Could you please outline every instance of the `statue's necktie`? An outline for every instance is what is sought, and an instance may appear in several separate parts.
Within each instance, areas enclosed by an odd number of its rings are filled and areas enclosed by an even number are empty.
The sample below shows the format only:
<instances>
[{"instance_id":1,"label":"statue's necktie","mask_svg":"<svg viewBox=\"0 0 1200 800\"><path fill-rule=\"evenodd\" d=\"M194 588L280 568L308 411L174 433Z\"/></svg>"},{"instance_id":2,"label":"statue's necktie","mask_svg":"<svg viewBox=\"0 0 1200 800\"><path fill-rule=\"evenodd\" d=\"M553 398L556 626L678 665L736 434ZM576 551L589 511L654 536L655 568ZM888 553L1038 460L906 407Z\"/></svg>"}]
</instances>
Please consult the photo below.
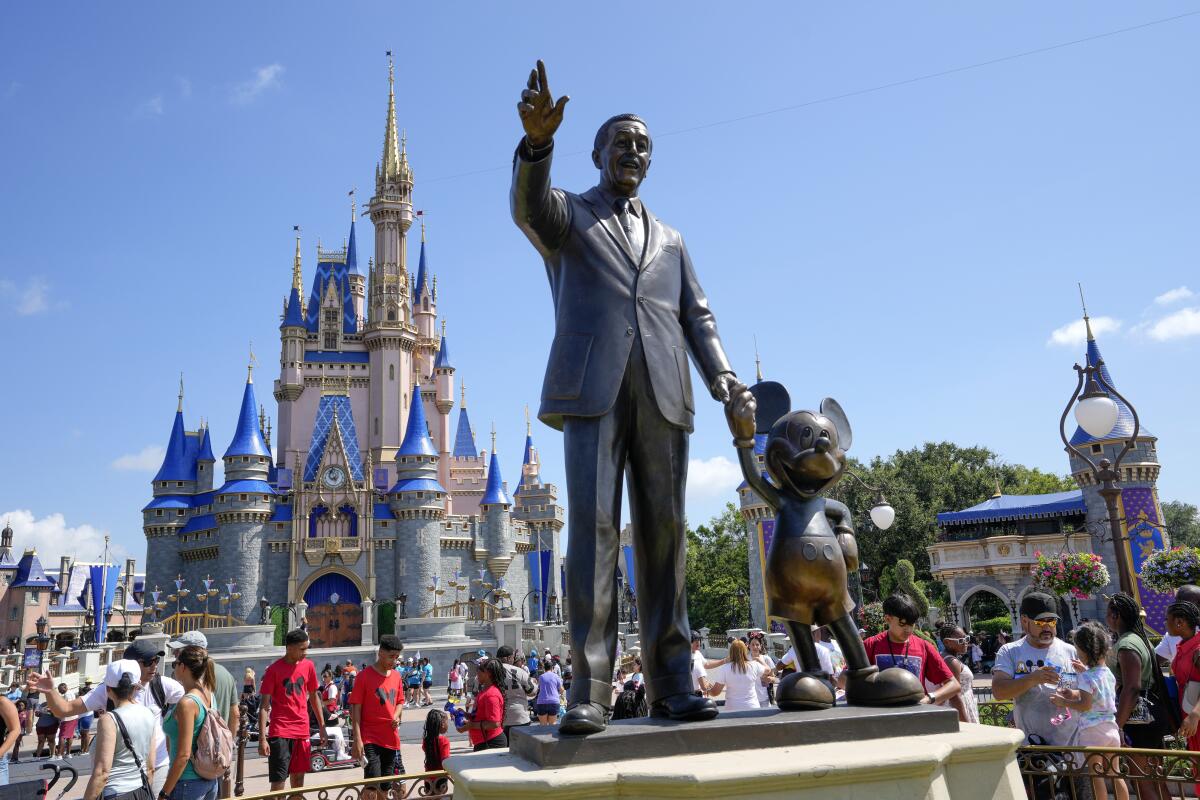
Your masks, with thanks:
<instances>
[{"instance_id":1,"label":"statue's necktie","mask_svg":"<svg viewBox=\"0 0 1200 800\"><path fill-rule=\"evenodd\" d=\"M643 248L643 240L640 220L635 217L632 210L632 201L628 198L618 198L615 204L621 226L628 242L635 261L640 261Z\"/></svg>"}]
</instances>

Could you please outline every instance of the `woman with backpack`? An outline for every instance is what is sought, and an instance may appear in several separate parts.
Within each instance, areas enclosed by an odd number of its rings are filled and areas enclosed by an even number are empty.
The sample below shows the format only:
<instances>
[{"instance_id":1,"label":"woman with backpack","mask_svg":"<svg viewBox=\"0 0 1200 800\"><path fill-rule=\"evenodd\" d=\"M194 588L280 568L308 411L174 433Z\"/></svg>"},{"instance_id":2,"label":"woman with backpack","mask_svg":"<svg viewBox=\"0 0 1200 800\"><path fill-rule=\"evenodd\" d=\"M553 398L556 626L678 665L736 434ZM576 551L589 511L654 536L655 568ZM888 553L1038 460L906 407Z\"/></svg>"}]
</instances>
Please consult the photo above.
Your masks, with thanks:
<instances>
[{"instance_id":1,"label":"woman with backpack","mask_svg":"<svg viewBox=\"0 0 1200 800\"><path fill-rule=\"evenodd\" d=\"M105 673L104 684L112 711L99 716L92 772L84 794L85 800L152 800L153 766L158 737L156 717L152 711L135 701L141 674L141 664L132 660L120 660L109 665Z\"/></svg>"},{"instance_id":2,"label":"woman with backpack","mask_svg":"<svg viewBox=\"0 0 1200 800\"><path fill-rule=\"evenodd\" d=\"M205 649L194 645L189 645L177 651L172 674L182 685L185 691L184 697L171 710L163 720L163 730L167 737L170 760L169 772L158 800L216 800L218 788L217 776L207 777L196 769L201 766L196 757L203 729L208 717L212 715L212 692L215 685L215 666Z\"/></svg>"}]
</instances>

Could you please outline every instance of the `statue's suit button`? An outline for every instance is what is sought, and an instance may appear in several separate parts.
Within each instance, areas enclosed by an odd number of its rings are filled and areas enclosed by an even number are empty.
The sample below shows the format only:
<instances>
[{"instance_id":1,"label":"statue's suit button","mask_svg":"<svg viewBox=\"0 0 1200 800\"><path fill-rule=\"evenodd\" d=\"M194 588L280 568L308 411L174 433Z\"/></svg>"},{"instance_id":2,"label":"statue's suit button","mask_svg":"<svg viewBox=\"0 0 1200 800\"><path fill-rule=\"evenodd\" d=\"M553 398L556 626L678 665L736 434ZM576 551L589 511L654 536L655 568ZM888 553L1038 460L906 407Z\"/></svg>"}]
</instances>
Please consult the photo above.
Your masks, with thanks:
<instances>
[{"instance_id":1,"label":"statue's suit button","mask_svg":"<svg viewBox=\"0 0 1200 800\"><path fill-rule=\"evenodd\" d=\"M639 296L636 301L640 304L645 304L646 300L647 299L643 296Z\"/></svg>"},{"instance_id":2,"label":"statue's suit button","mask_svg":"<svg viewBox=\"0 0 1200 800\"><path fill-rule=\"evenodd\" d=\"M631 327L627 327L626 331L626 335L631 337L634 333L634 328L630 326Z\"/></svg>"}]
</instances>

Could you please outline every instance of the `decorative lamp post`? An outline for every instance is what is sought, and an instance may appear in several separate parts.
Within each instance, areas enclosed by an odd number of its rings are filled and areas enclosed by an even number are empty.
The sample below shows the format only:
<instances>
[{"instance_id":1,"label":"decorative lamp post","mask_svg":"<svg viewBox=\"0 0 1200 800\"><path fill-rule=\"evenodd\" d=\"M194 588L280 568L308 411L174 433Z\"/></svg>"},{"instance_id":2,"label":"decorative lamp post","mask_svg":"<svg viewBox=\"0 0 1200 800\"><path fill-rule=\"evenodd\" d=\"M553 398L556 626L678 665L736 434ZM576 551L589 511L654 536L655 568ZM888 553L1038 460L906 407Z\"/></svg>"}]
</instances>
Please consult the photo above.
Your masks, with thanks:
<instances>
[{"instance_id":1,"label":"decorative lamp post","mask_svg":"<svg viewBox=\"0 0 1200 800\"><path fill-rule=\"evenodd\" d=\"M864 589L870 582L873 572L872 568L866 562L860 561L859 570L859 580L860 606L864 605Z\"/></svg>"},{"instance_id":2,"label":"decorative lamp post","mask_svg":"<svg viewBox=\"0 0 1200 800\"><path fill-rule=\"evenodd\" d=\"M81 633L81 638L85 644L95 644L95 631L94 627L95 615L90 607L85 611L84 618L85 627Z\"/></svg>"},{"instance_id":3,"label":"decorative lamp post","mask_svg":"<svg viewBox=\"0 0 1200 800\"><path fill-rule=\"evenodd\" d=\"M1112 540L1114 544L1120 590L1134 596L1134 571L1131 557L1118 513L1117 500L1121 495L1119 470L1122 460L1135 444L1140 427L1138 415L1131 403L1107 382L1103 373L1104 360L1097 360L1096 364L1082 367L1078 364L1073 365L1078 377L1077 385L1060 418L1060 437L1069 451L1087 464L1105 502ZM1118 421L1119 409L1113 395L1129 409L1133 419L1133 430L1116 457L1115 463L1103 457L1097 462L1070 442L1066 432L1066 420L1074 405L1076 422L1089 436L1097 438L1109 435Z\"/></svg>"},{"instance_id":4,"label":"decorative lamp post","mask_svg":"<svg viewBox=\"0 0 1200 800\"><path fill-rule=\"evenodd\" d=\"M1010 588L1008 592L1009 606L1014 626L1014 635L1016 631L1018 621L1017 614L1017 598L1014 590Z\"/></svg>"},{"instance_id":5,"label":"decorative lamp post","mask_svg":"<svg viewBox=\"0 0 1200 800\"><path fill-rule=\"evenodd\" d=\"M264 625L268 624L270 612L270 602L267 597L262 597L258 603L261 615L261 619L260 624Z\"/></svg>"},{"instance_id":6,"label":"decorative lamp post","mask_svg":"<svg viewBox=\"0 0 1200 800\"><path fill-rule=\"evenodd\" d=\"M178 575L174 582L176 588L176 592L168 598L176 603L176 615L178 616L181 612L182 599L191 593L189 589L185 588L185 582L181 575Z\"/></svg>"},{"instance_id":7,"label":"decorative lamp post","mask_svg":"<svg viewBox=\"0 0 1200 800\"><path fill-rule=\"evenodd\" d=\"M558 598L554 590L552 589L548 597L549 614L555 624L561 624L562 621L558 606Z\"/></svg>"},{"instance_id":8,"label":"decorative lamp post","mask_svg":"<svg viewBox=\"0 0 1200 800\"><path fill-rule=\"evenodd\" d=\"M408 597L406 593L401 593L396 598L397 602L400 606L400 615L402 619L407 618L406 606Z\"/></svg>"}]
</instances>

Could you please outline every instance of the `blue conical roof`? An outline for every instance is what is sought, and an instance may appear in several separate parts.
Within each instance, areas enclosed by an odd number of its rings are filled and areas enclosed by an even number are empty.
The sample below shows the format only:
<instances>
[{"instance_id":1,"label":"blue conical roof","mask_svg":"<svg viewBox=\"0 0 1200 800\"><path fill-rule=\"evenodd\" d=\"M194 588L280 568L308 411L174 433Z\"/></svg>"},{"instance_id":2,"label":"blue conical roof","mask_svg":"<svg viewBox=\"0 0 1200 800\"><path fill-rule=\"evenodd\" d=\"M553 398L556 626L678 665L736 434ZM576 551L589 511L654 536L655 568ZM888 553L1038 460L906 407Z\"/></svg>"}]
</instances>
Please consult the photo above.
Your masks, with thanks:
<instances>
[{"instance_id":1,"label":"blue conical roof","mask_svg":"<svg viewBox=\"0 0 1200 800\"><path fill-rule=\"evenodd\" d=\"M1104 436L1094 437L1078 426L1070 441L1072 445L1089 444L1102 441L1127 439L1134 434L1134 426L1133 413L1125 403L1114 395L1108 394L1118 408L1117 420L1112 430ZM1088 365L1093 367L1103 360L1089 324L1086 357ZM1099 373L1108 386L1116 388L1105 362L1099 369ZM1138 438L1151 436L1150 432L1143 426L1139 427Z\"/></svg>"},{"instance_id":2,"label":"blue conical roof","mask_svg":"<svg viewBox=\"0 0 1200 800\"><path fill-rule=\"evenodd\" d=\"M426 245L423 239L421 245L418 268L416 279L416 286L414 294L414 305L419 304L426 287L427 272L426 269Z\"/></svg>"},{"instance_id":3,"label":"blue conical roof","mask_svg":"<svg viewBox=\"0 0 1200 800\"><path fill-rule=\"evenodd\" d=\"M479 455L469 420L466 407L464 406L460 408L454 447L452 455L458 457L474 458Z\"/></svg>"},{"instance_id":4,"label":"blue conical roof","mask_svg":"<svg viewBox=\"0 0 1200 800\"><path fill-rule=\"evenodd\" d=\"M301 300L298 289L294 286L290 292L283 320L280 327L304 327L305 323Z\"/></svg>"},{"instance_id":5,"label":"blue conical roof","mask_svg":"<svg viewBox=\"0 0 1200 800\"><path fill-rule=\"evenodd\" d=\"M511 501L505 492L497 455L494 450L491 455L487 482L484 495L479 505L511 505Z\"/></svg>"},{"instance_id":6,"label":"blue conical roof","mask_svg":"<svg viewBox=\"0 0 1200 800\"><path fill-rule=\"evenodd\" d=\"M255 397L252 380L248 378L245 387L240 411L234 437L224 455L225 459L234 456L248 456L252 455L270 458L271 454L266 444L257 420L258 406Z\"/></svg>"},{"instance_id":7,"label":"blue conical roof","mask_svg":"<svg viewBox=\"0 0 1200 800\"><path fill-rule=\"evenodd\" d=\"M196 477L195 460L189 457L182 411L177 411L163 463L153 481L194 481Z\"/></svg>"},{"instance_id":8,"label":"blue conical roof","mask_svg":"<svg viewBox=\"0 0 1200 800\"><path fill-rule=\"evenodd\" d=\"M523 467L527 467L533 464L534 455L534 451L531 433L527 433L526 441L524 450ZM520 494L525 485L526 477L526 470L523 468L521 472L521 477L518 485L513 495Z\"/></svg>"},{"instance_id":9,"label":"blue conical roof","mask_svg":"<svg viewBox=\"0 0 1200 800\"><path fill-rule=\"evenodd\" d=\"M10 588L50 588L56 585L46 574L34 550L25 551L23 556L18 563L15 576Z\"/></svg>"},{"instance_id":10,"label":"blue conical roof","mask_svg":"<svg viewBox=\"0 0 1200 800\"><path fill-rule=\"evenodd\" d=\"M347 269L350 274L362 275L357 268L355 223L352 219L347 250Z\"/></svg>"},{"instance_id":11,"label":"blue conical roof","mask_svg":"<svg viewBox=\"0 0 1200 800\"><path fill-rule=\"evenodd\" d=\"M428 434L428 428L419 384L414 384L409 417L404 440L397 452L397 456L412 456L416 455L433 456L437 455Z\"/></svg>"},{"instance_id":12,"label":"blue conical roof","mask_svg":"<svg viewBox=\"0 0 1200 800\"><path fill-rule=\"evenodd\" d=\"M206 426L202 434L202 438L198 453L196 457L196 461L215 461L211 445L209 430Z\"/></svg>"},{"instance_id":13,"label":"blue conical roof","mask_svg":"<svg viewBox=\"0 0 1200 800\"><path fill-rule=\"evenodd\" d=\"M444 333L441 338L440 347L434 365L434 369L453 369L449 358L447 342Z\"/></svg>"}]
</instances>

